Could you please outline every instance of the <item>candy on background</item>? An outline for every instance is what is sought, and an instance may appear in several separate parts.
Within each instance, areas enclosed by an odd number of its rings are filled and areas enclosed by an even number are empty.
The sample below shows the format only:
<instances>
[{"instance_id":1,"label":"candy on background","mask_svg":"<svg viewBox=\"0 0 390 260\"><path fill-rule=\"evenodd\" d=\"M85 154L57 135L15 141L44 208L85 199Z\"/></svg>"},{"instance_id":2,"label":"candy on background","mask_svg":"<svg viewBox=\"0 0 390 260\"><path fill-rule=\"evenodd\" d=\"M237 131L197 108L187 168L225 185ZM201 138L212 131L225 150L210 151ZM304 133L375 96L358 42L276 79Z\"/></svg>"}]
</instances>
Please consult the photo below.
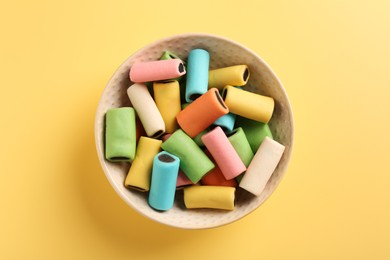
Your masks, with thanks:
<instances>
[{"instance_id":1,"label":"candy on background","mask_svg":"<svg viewBox=\"0 0 390 260\"><path fill-rule=\"evenodd\" d=\"M130 80L135 83L143 83L147 82L165 80L174 79L185 74L186 72L183 62L179 59L171 59L167 60L160 60L144 62L137 62L132 65L129 72Z\"/></svg>"},{"instance_id":2,"label":"candy on background","mask_svg":"<svg viewBox=\"0 0 390 260\"><path fill-rule=\"evenodd\" d=\"M223 101L221 96L216 88L212 88L198 98L193 102L183 109L176 117L178 122L180 126L186 134L193 138L204 130L212 124L215 120L229 112L228 108Z\"/></svg>"},{"instance_id":3,"label":"candy on background","mask_svg":"<svg viewBox=\"0 0 390 260\"><path fill-rule=\"evenodd\" d=\"M273 139L273 135L269 126L269 125L264 123L249 119L239 116L237 116L235 125L236 127L240 127L242 128L249 143L253 153L256 153L260 145L264 139L264 138L268 136L269 138Z\"/></svg>"},{"instance_id":4,"label":"candy on background","mask_svg":"<svg viewBox=\"0 0 390 260\"><path fill-rule=\"evenodd\" d=\"M0 259L50 259L95 260L112 259L173 260L178 257L194 260L204 257L218 260L255 259L286 260L345 260L390 259L389 243L390 239L390 165L389 160L390 132L390 47L390 1L380 0L365 1L347 0L307 1L241 1L201 0L188 3L176 0L158 1L74 1L22 1L2 1L0 10L1 44L0 51L2 136L0 152L2 179L0 202L2 209L0 225L1 235ZM241 197L237 196L235 211L220 213L220 217L198 214L197 210L180 209L196 216L177 218L174 209L161 214L155 212L147 205L146 194L128 190L122 185L130 163L99 162L104 156L104 129L101 123L108 108L130 105L126 95L129 69L135 58L119 70L123 77L114 77L114 72L130 55L159 39L183 32L196 32L216 34L240 43L263 58L282 82L292 105L294 120L294 141L291 160L281 181L262 205L240 220L216 228L192 230L171 227L157 221L184 226L182 219L198 228L208 220L220 223L240 211ZM212 45L199 40L196 47L225 52L229 57L209 61L212 69L241 63L231 59L251 60L218 42ZM180 39L177 46L173 40L160 47L138 53L147 60L159 58L164 50L171 50L185 60L189 44ZM277 112L287 108L277 105L281 99L265 90L275 101L275 111L269 125L276 141L286 145L286 154L290 144L281 140L285 127ZM144 207L160 216L156 222L148 217L148 212L129 204L141 196ZM259 78L259 66L245 61L251 68L250 83L256 80L264 83L270 76ZM280 163L262 195L270 191L284 167ZM99 137L95 145L93 131L95 119L99 120ZM263 84L248 84L244 87L256 92ZM101 97L106 106L97 107ZM362 139L366 133L369 137L366 143ZM119 194L131 194L122 199ZM107 84L112 76L116 79Z\"/></svg>"},{"instance_id":5,"label":"candy on background","mask_svg":"<svg viewBox=\"0 0 390 260\"><path fill-rule=\"evenodd\" d=\"M248 82L250 75L250 71L247 65L237 65L233 66L211 70L209 71L208 82L208 88L216 88L222 90L226 85L237 86L244 86Z\"/></svg>"},{"instance_id":6,"label":"candy on background","mask_svg":"<svg viewBox=\"0 0 390 260\"><path fill-rule=\"evenodd\" d=\"M223 90L222 95L225 103L228 107L230 112L250 119L265 123L268 123L272 116L274 108L274 99L271 97L265 96L241 89L231 86L226 86Z\"/></svg>"},{"instance_id":7,"label":"candy on background","mask_svg":"<svg viewBox=\"0 0 390 260\"><path fill-rule=\"evenodd\" d=\"M154 99L158 109L164 121L166 133L172 133L179 128L176 118L177 114L181 111L180 88L178 81L174 80L174 81L163 83L154 82L153 86L154 92Z\"/></svg>"},{"instance_id":8,"label":"candy on background","mask_svg":"<svg viewBox=\"0 0 390 260\"><path fill-rule=\"evenodd\" d=\"M106 114L106 120L105 143L105 156L107 160L115 162L116 161L126 161L130 162L134 159L136 147L136 125L135 112L133 108L129 107L124 107L118 108L109 109Z\"/></svg>"},{"instance_id":9,"label":"candy on background","mask_svg":"<svg viewBox=\"0 0 390 260\"><path fill-rule=\"evenodd\" d=\"M136 83L127 88L127 94L136 112L139 117L146 132L149 137L157 138L165 133L165 126L164 121L157 107L155 102L149 92L145 84Z\"/></svg>"},{"instance_id":10,"label":"candy on background","mask_svg":"<svg viewBox=\"0 0 390 260\"><path fill-rule=\"evenodd\" d=\"M204 153L196 144L193 140L180 129L176 130L166 141L162 143L161 148L166 151L176 156L180 159L180 168L185 174L193 183L197 183L206 173L213 169L215 165L211 161Z\"/></svg>"},{"instance_id":11,"label":"candy on background","mask_svg":"<svg viewBox=\"0 0 390 260\"><path fill-rule=\"evenodd\" d=\"M241 127L239 127L235 129L230 133L227 136L228 139L246 167L248 167L253 158L254 154L243 130Z\"/></svg>"},{"instance_id":12,"label":"candy on background","mask_svg":"<svg viewBox=\"0 0 390 260\"><path fill-rule=\"evenodd\" d=\"M164 151L162 151L155 156L153 162L153 166L151 179L150 190L148 198L148 202L151 207L157 210L166 211L173 207L176 189L176 184L177 180L180 161L177 157Z\"/></svg>"},{"instance_id":13,"label":"candy on background","mask_svg":"<svg viewBox=\"0 0 390 260\"><path fill-rule=\"evenodd\" d=\"M209 69L210 57L208 51L201 49L194 49L189 52L187 62L187 68L185 96L186 102L191 102L197 99L201 95L207 92L208 88L208 73Z\"/></svg>"},{"instance_id":14,"label":"candy on background","mask_svg":"<svg viewBox=\"0 0 390 260\"><path fill-rule=\"evenodd\" d=\"M135 60L153 60L158 59L162 52L167 49L173 49L168 46L177 46L175 50L181 57L186 57L193 48L205 47L210 50L212 55L210 60L213 68L222 67L229 64L245 64L247 60L252 68L250 82L244 89L258 93L266 93L270 96L276 96L278 103L285 106L284 113L280 114L277 109L272 121L276 123L271 126L286 134L279 135L277 140L287 144L286 154L282 160L283 165L287 164L291 153L292 135L292 121L288 99L282 86L270 69L261 58L243 46L228 39L212 35L198 34L184 34L156 41L132 55L123 63L112 78L103 95L100 108L110 107L114 102L104 103L104 101L116 98L120 92L127 88L126 83L128 79L123 79ZM265 195L258 200L243 189L237 189L236 211L228 212L209 210L183 210L182 197L182 191L176 196L178 200L174 205L172 209L163 213L157 212L147 205L147 200L144 193L132 191L123 187L123 181L118 184L118 180L121 180L122 172L118 171L119 166L113 167L105 161L101 161L105 173L116 191L128 204L148 217L162 223L177 227L192 228L202 228L218 226L232 222L245 216L256 209L276 188L285 172L280 170L271 177L273 181L269 186ZM205 115L216 111L211 110L204 110ZM127 101L120 97L119 104ZM215 89L218 94L214 93L216 98L220 97L217 89ZM240 62L233 62L232 59L240 59ZM196 167L202 164L198 160ZM100 119L99 110L96 117ZM164 143L169 143L171 137ZM97 138L98 146L101 141ZM209 122L212 124L217 119ZM193 105L198 99L189 105ZM236 56L235 52L241 54ZM216 65L223 62L223 65ZM267 82L262 81L267 78ZM98 122L98 130L100 122Z\"/></svg>"},{"instance_id":15,"label":"candy on background","mask_svg":"<svg viewBox=\"0 0 390 260\"><path fill-rule=\"evenodd\" d=\"M246 170L246 168L244 164L234 148L221 128L222 127L217 127L212 130L201 137L203 142L221 170L226 179L229 180L235 178Z\"/></svg>"},{"instance_id":16,"label":"candy on background","mask_svg":"<svg viewBox=\"0 0 390 260\"><path fill-rule=\"evenodd\" d=\"M228 114L222 116L216 120L213 124L213 126L220 126L224 131L225 132L229 132L233 130L235 122L236 115L232 113L228 113Z\"/></svg>"},{"instance_id":17,"label":"candy on background","mask_svg":"<svg viewBox=\"0 0 390 260\"><path fill-rule=\"evenodd\" d=\"M239 186L244 189L257 196L260 196L266 185L269 179L273 173L279 162L286 147L281 144L266 136L264 140L255 154L255 155L246 172L240 182Z\"/></svg>"},{"instance_id":18,"label":"candy on background","mask_svg":"<svg viewBox=\"0 0 390 260\"><path fill-rule=\"evenodd\" d=\"M185 205L188 209L201 208L208 208L228 210L234 210L235 190L237 189L233 187L219 186L198 186L194 185L189 187L184 188L184 201Z\"/></svg>"},{"instance_id":19,"label":"candy on background","mask_svg":"<svg viewBox=\"0 0 390 260\"><path fill-rule=\"evenodd\" d=\"M204 176L203 177L200 181L201 185L217 186L221 186L236 187L238 182L234 179L226 180L226 179L223 174L219 167L208 150L204 150L205 153L215 165L215 168L213 169Z\"/></svg>"},{"instance_id":20,"label":"candy on background","mask_svg":"<svg viewBox=\"0 0 390 260\"><path fill-rule=\"evenodd\" d=\"M155 155L161 150L162 141L147 137L142 136L139 141L137 147L135 158L130 168L125 181L125 186L129 188L135 189L144 192L149 191L150 187L150 178L152 171L153 160Z\"/></svg>"}]
</instances>

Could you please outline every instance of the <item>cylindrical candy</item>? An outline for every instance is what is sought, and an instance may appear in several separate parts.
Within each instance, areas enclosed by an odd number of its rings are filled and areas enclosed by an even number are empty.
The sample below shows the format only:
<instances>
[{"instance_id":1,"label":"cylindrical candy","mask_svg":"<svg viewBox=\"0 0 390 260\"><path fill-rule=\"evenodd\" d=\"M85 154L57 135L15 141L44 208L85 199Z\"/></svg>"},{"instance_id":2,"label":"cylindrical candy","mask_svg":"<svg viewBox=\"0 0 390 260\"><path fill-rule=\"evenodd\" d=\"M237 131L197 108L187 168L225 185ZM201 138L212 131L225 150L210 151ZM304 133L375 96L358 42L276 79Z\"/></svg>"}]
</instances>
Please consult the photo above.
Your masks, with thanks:
<instances>
[{"instance_id":1,"label":"cylindrical candy","mask_svg":"<svg viewBox=\"0 0 390 260\"><path fill-rule=\"evenodd\" d=\"M200 181L202 185L217 186L223 186L236 187L237 183L235 179L227 180L226 179L217 164L214 169L213 169L204 176ZM212 162L215 163L215 161L209 151L206 150L205 152Z\"/></svg>"},{"instance_id":2,"label":"cylindrical candy","mask_svg":"<svg viewBox=\"0 0 390 260\"><path fill-rule=\"evenodd\" d=\"M211 88L215 87L221 90L227 85L238 86L242 86L246 84L249 78L250 74L249 69L247 65L237 65L233 66L211 70L209 72L208 83L208 87Z\"/></svg>"},{"instance_id":3,"label":"cylindrical candy","mask_svg":"<svg viewBox=\"0 0 390 260\"><path fill-rule=\"evenodd\" d=\"M230 132L233 130L235 122L236 115L232 113L228 113L228 114L222 116L216 120L213 124L215 126L219 126L226 132Z\"/></svg>"},{"instance_id":4,"label":"cylindrical candy","mask_svg":"<svg viewBox=\"0 0 390 260\"><path fill-rule=\"evenodd\" d=\"M128 88L127 92L128 96L142 123L147 135L153 138L157 138L162 135L165 131L165 125L162 117L158 109L145 84L135 83Z\"/></svg>"},{"instance_id":5,"label":"cylindrical candy","mask_svg":"<svg viewBox=\"0 0 390 260\"><path fill-rule=\"evenodd\" d=\"M209 53L205 50L201 49L194 49L189 52L187 63L186 88L186 93L185 97L187 102L191 102L193 101L203 94L207 92L208 86L208 78L210 57Z\"/></svg>"},{"instance_id":6,"label":"cylindrical candy","mask_svg":"<svg viewBox=\"0 0 390 260\"><path fill-rule=\"evenodd\" d=\"M150 206L155 209L163 211L168 210L173 206L176 188L176 185L180 161L177 157L164 151L157 154L154 158L153 162L153 166L150 189L148 200Z\"/></svg>"},{"instance_id":7,"label":"cylindrical candy","mask_svg":"<svg viewBox=\"0 0 390 260\"><path fill-rule=\"evenodd\" d=\"M130 80L135 83L140 83L163 80L173 79L185 74L186 73L185 68L183 62L179 59L171 59L167 60L160 60L144 62L137 62L132 65L129 72Z\"/></svg>"},{"instance_id":8,"label":"cylindrical candy","mask_svg":"<svg viewBox=\"0 0 390 260\"><path fill-rule=\"evenodd\" d=\"M107 111L106 116L105 149L105 156L107 160L115 162L116 161L133 161L135 155L136 145L136 125L135 112L133 108L129 107L125 107L121 108L114 108Z\"/></svg>"},{"instance_id":9,"label":"cylindrical candy","mask_svg":"<svg viewBox=\"0 0 390 260\"><path fill-rule=\"evenodd\" d=\"M243 130L241 127L239 127L229 134L228 135L228 139L241 159L245 166L248 167L253 158L254 154L247 139Z\"/></svg>"},{"instance_id":10,"label":"cylindrical candy","mask_svg":"<svg viewBox=\"0 0 390 260\"><path fill-rule=\"evenodd\" d=\"M229 180L235 178L246 170L246 168L242 161L225 134L219 126L214 129L206 134L202 136L202 140L205 145L212 156L221 170L226 179Z\"/></svg>"},{"instance_id":11,"label":"cylindrical candy","mask_svg":"<svg viewBox=\"0 0 390 260\"><path fill-rule=\"evenodd\" d=\"M162 83L154 82L153 88L154 90L154 99L156 103L158 109L164 121L165 125L165 129L167 133L172 133L178 129L178 124L176 120L176 116L181 110L180 91L180 87L178 81L170 81L172 82Z\"/></svg>"},{"instance_id":12,"label":"cylindrical candy","mask_svg":"<svg viewBox=\"0 0 390 260\"><path fill-rule=\"evenodd\" d=\"M162 149L176 156L180 159L180 168L193 183L197 183L207 172L214 168L214 165L208 157L204 153L196 144L193 140L180 129L176 131L161 145Z\"/></svg>"},{"instance_id":13,"label":"cylindrical candy","mask_svg":"<svg viewBox=\"0 0 390 260\"><path fill-rule=\"evenodd\" d=\"M192 208L210 208L217 209L232 210L234 209L235 191L236 190L234 187L214 186L192 186L184 188L184 202L186 207L191 209Z\"/></svg>"},{"instance_id":14,"label":"cylindrical candy","mask_svg":"<svg viewBox=\"0 0 390 260\"><path fill-rule=\"evenodd\" d=\"M250 163L253 158L254 154L244 132L241 127L239 127L228 134L228 139L230 143L231 143L241 159L246 167L248 167ZM242 174L236 177L237 182L239 183L245 173Z\"/></svg>"},{"instance_id":15,"label":"cylindrical candy","mask_svg":"<svg viewBox=\"0 0 390 260\"><path fill-rule=\"evenodd\" d=\"M230 86L226 86L223 91L222 95L224 99L225 103L228 107L230 112L250 119L265 123L268 123L272 116L274 108L274 99L270 97L265 96L244 90Z\"/></svg>"},{"instance_id":16,"label":"cylindrical candy","mask_svg":"<svg viewBox=\"0 0 390 260\"><path fill-rule=\"evenodd\" d=\"M249 143L254 154L255 153L256 153L260 145L266 136L267 136L273 140L273 136L268 124L267 124L249 119L242 117L238 116L236 119L236 123L235 126L238 127L242 127L242 128Z\"/></svg>"},{"instance_id":17,"label":"cylindrical candy","mask_svg":"<svg viewBox=\"0 0 390 260\"><path fill-rule=\"evenodd\" d=\"M239 185L242 188L257 196L261 194L265 187L272 174L277 166L283 154L285 147L281 144L275 141L268 137L266 137L260 146L248 168Z\"/></svg>"},{"instance_id":18,"label":"cylindrical candy","mask_svg":"<svg viewBox=\"0 0 390 260\"><path fill-rule=\"evenodd\" d=\"M211 125L215 120L229 112L229 110L223 101L217 89L216 88L212 88L181 111L176 117L179 124L182 129L192 138L194 137Z\"/></svg>"},{"instance_id":19,"label":"cylindrical candy","mask_svg":"<svg viewBox=\"0 0 390 260\"><path fill-rule=\"evenodd\" d=\"M136 189L144 192L149 191L150 187L150 178L152 171L152 167L154 156L159 152L162 141L142 136L139 141L138 144L135 158L131 166L125 181L125 187Z\"/></svg>"}]
</instances>

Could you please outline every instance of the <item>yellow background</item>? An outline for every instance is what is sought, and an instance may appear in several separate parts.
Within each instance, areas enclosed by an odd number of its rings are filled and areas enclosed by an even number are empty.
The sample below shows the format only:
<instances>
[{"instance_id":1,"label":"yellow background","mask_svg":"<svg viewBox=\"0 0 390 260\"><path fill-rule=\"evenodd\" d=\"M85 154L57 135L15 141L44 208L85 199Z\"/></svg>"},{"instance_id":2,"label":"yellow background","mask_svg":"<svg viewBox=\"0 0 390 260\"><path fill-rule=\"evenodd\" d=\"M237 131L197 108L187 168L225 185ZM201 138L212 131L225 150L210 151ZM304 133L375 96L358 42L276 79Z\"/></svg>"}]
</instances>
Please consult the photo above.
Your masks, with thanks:
<instances>
[{"instance_id":1,"label":"yellow background","mask_svg":"<svg viewBox=\"0 0 390 260\"><path fill-rule=\"evenodd\" d=\"M0 259L390 259L390 169L389 165L390 125L390 1L335 0L329 1L205 1L128 1L37 1L2 1L0 8L0 110L1 115L0 142L1 176ZM126 58L141 47L160 38L183 32L202 32L218 34L240 42L255 51L267 61L284 83L292 103L296 127L295 144L292 160L286 176L274 194L256 211L238 222L215 229L193 231L176 229L156 223L140 215L124 203L109 185L99 164L95 148L93 130L95 112L101 94L111 75Z\"/></svg>"}]
</instances>

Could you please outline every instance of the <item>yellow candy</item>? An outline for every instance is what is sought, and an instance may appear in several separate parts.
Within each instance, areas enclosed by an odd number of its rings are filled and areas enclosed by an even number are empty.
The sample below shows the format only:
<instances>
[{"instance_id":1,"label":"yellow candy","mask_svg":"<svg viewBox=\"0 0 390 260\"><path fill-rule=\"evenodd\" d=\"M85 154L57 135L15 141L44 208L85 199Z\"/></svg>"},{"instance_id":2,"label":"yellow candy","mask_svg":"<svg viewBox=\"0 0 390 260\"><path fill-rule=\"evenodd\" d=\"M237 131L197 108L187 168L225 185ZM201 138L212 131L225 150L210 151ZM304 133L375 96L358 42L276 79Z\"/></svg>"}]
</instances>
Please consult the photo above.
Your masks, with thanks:
<instances>
[{"instance_id":1,"label":"yellow candy","mask_svg":"<svg viewBox=\"0 0 390 260\"><path fill-rule=\"evenodd\" d=\"M135 157L125 181L125 187L136 189L144 192L149 191L150 187L150 182L152 170L153 161L155 154L159 153L162 142L163 141L141 136L137 148Z\"/></svg>"},{"instance_id":2,"label":"yellow candy","mask_svg":"<svg viewBox=\"0 0 390 260\"><path fill-rule=\"evenodd\" d=\"M249 69L247 65L238 65L212 70L209 71L208 88L217 88L221 91L226 85L241 86L246 84L249 78L250 74Z\"/></svg>"},{"instance_id":3,"label":"yellow candy","mask_svg":"<svg viewBox=\"0 0 390 260\"><path fill-rule=\"evenodd\" d=\"M154 94L154 98L157 106L164 121L165 125L166 133L172 133L179 128L178 124L176 120L176 116L181 110L180 91L180 87L178 81L170 81L172 82L162 83L154 82L153 86Z\"/></svg>"},{"instance_id":4,"label":"yellow candy","mask_svg":"<svg viewBox=\"0 0 390 260\"><path fill-rule=\"evenodd\" d=\"M184 188L184 203L187 208L212 208L217 209L232 210L234 209L235 191L235 187L217 186L192 186Z\"/></svg>"},{"instance_id":5,"label":"yellow candy","mask_svg":"<svg viewBox=\"0 0 390 260\"><path fill-rule=\"evenodd\" d=\"M254 93L231 86L226 86L223 91L222 95L225 103L228 107L230 112L259 122L268 123L272 116L274 108L274 100L273 98Z\"/></svg>"}]
</instances>

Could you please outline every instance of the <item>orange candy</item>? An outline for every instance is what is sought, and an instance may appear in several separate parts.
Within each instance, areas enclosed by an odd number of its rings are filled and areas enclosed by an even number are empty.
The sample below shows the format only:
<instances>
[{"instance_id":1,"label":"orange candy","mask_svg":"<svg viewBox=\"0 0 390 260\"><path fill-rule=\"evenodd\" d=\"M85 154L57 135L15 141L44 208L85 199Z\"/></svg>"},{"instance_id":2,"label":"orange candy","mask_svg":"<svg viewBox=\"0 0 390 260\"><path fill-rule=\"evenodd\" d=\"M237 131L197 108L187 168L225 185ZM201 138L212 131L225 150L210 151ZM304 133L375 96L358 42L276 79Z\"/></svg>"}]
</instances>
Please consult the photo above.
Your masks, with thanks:
<instances>
[{"instance_id":1,"label":"orange candy","mask_svg":"<svg viewBox=\"0 0 390 260\"><path fill-rule=\"evenodd\" d=\"M225 104L217 89L216 88L212 88L209 90L190 104L176 116L178 123L184 132L192 138L193 138L212 124L215 120L229 112L228 108Z\"/></svg>"}]
</instances>

